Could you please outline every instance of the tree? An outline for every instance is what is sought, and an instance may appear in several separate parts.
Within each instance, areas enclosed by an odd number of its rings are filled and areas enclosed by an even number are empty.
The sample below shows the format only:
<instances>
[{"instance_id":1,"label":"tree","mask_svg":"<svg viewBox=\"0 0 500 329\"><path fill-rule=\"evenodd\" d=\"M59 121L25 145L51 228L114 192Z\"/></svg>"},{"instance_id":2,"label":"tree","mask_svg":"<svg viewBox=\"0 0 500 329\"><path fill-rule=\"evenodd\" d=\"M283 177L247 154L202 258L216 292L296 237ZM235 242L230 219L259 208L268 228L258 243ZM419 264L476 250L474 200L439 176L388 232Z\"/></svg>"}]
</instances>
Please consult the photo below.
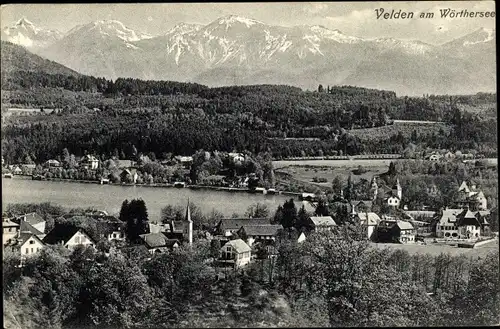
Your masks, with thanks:
<instances>
[{"instance_id":1,"label":"tree","mask_svg":"<svg viewBox=\"0 0 500 329\"><path fill-rule=\"evenodd\" d=\"M320 93L324 92L324 89L322 85L320 84L318 87L318 92Z\"/></svg>"},{"instance_id":2,"label":"tree","mask_svg":"<svg viewBox=\"0 0 500 329\"><path fill-rule=\"evenodd\" d=\"M309 220L310 216L309 215L306 211L304 206L303 204L298 213L297 219L296 226L295 226L298 232L303 231L301 230L309 231L312 229L312 225L311 225Z\"/></svg>"},{"instance_id":3,"label":"tree","mask_svg":"<svg viewBox=\"0 0 500 329\"><path fill-rule=\"evenodd\" d=\"M245 214L245 217L254 218L267 218L269 215L269 211L268 206L262 203L255 203L247 208L247 210Z\"/></svg>"},{"instance_id":4,"label":"tree","mask_svg":"<svg viewBox=\"0 0 500 329\"><path fill-rule=\"evenodd\" d=\"M219 257L219 253L221 248L222 247L219 239L212 239L210 243L210 253L213 258L216 259Z\"/></svg>"},{"instance_id":5,"label":"tree","mask_svg":"<svg viewBox=\"0 0 500 329\"><path fill-rule=\"evenodd\" d=\"M321 199L318 202L318 203L315 210L315 214L318 216L328 216L329 214L329 210L326 201L327 200Z\"/></svg>"},{"instance_id":6,"label":"tree","mask_svg":"<svg viewBox=\"0 0 500 329\"><path fill-rule=\"evenodd\" d=\"M342 179L339 175L337 175L333 178L332 182L332 186L333 192L337 194L337 193L340 194L340 192L343 188Z\"/></svg>"},{"instance_id":7,"label":"tree","mask_svg":"<svg viewBox=\"0 0 500 329\"><path fill-rule=\"evenodd\" d=\"M297 216L297 209L292 198L284 203L282 213L282 218L281 225L285 228L290 228L296 226Z\"/></svg>"},{"instance_id":8,"label":"tree","mask_svg":"<svg viewBox=\"0 0 500 329\"><path fill-rule=\"evenodd\" d=\"M67 148L64 148L62 152L62 157L64 164L68 165L70 161L70 154Z\"/></svg>"},{"instance_id":9,"label":"tree","mask_svg":"<svg viewBox=\"0 0 500 329\"><path fill-rule=\"evenodd\" d=\"M352 197L353 189L352 176L350 173L348 179L347 183L347 187L345 188L344 197L346 200L350 201Z\"/></svg>"},{"instance_id":10,"label":"tree","mask_svg":"<svg viewBox=\"0 0 500 329\"><path fill-rule=\"evenodd\" d=\"M179 221L183 220L185 215L184 213L184 209L179 205L176 206L168 205L163 208L162 207L160 218L162 223L168 223L172 220Z\"/></svg>"},{"instance_id":11,"label":"tree","mask_svg":"<svg viewBox=\"0 0 500 329\"><path fill-rule=\"evenodd\" d=\"M281 205L279 205L272 219L272 223L275 224L281 224L283 221L283 206Z\"/></svg>"},{"instance_id":12,"label":"tree","mask_svg":"<svg viewBox=\"0 0 500 329\"><path fill-rule=\"evenodd\" d=\"M148 215L147 210L145 203L142 199L134 199L129 202L126 200L122 203L122 207L120 211L120 219L126 223L125 231L128 241L135 242L139 240L139 235L149 233Z\"/></svg>"}]
</instances>

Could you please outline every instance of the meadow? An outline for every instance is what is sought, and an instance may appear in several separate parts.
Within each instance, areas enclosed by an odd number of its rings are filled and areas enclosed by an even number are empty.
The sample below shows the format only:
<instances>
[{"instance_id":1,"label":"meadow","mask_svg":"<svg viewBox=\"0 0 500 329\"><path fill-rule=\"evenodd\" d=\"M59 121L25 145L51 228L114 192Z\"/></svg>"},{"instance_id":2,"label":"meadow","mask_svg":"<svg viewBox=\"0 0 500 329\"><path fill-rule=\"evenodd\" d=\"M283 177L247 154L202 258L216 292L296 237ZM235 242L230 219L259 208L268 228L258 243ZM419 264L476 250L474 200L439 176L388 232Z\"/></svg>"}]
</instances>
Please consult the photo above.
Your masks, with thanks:
<instances>
[{"instance_id":1,"label":"meadow","mask_svg":"<svg viewBox=\"0 0 500 329\"><path fill-rule=\"evenodd\" d=\"M375 248L382 249L398 249L407 251L410 255L421 254L429 254L433 256L437 256L444 252L453 256L465 255L471 257L485 257L488 253L499 250L498 239L493 242L474 248L459 248L455 246L432 244L423 245L415 244L405 244L383 243L374 243L370 244Z\"/></svg>"}]
</instances>

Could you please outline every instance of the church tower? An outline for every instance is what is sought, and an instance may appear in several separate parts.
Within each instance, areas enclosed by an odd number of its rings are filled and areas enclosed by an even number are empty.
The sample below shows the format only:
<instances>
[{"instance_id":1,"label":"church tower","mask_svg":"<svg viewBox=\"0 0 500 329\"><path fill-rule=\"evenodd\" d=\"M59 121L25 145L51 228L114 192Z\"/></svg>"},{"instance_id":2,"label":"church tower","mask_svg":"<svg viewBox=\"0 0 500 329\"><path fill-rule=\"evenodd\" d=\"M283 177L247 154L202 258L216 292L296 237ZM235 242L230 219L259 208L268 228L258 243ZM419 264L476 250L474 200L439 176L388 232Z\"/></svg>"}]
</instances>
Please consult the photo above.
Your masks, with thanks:
<instances>
[{"instance_id":1,"label":"church tower","mask_svg":"<svg viewBox=\"0 0 500 329\"><path fill-rule=\"evenodd\" d=\"M370 190L373 202L374 201L375 201L377 197L378 193L378 186L376 182L376 178L374 175L373 177Z\"/></svg>"},{"instance_id":2,"label":"church tower","mask_svg":"<svg viewBox=\"0 0 500 329\"><path fill-rule=\"evenodd\" d=\"M193 223L191 219L190 209L189 204L189 198L188 200L188 204L187 204L185 220L187 222L185 226L186 227L185 231L185 235L186 235L188 239L188 243L191 247L193 240Z\"/></svg>"},{"instance_id":3,"label":"church tower","mask_svg":"<svg viewBox=\"0 0 500 329\"><path fill-rule=\"evenodd\" d=\"M397 179L397 185L396 183L397 192L397 196L401 201L402 197L402 188L400 184L399 179Z\"/></svg>"}]
</instances>

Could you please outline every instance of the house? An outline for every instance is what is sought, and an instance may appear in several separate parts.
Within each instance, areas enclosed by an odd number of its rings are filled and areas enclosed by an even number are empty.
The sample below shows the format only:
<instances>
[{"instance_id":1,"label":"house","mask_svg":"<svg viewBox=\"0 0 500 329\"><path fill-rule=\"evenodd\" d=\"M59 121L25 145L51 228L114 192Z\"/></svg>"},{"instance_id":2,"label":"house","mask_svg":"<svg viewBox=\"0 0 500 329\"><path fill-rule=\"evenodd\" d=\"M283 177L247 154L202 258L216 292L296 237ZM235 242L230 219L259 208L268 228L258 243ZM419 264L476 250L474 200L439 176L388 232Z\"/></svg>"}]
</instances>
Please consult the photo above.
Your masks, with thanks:
<instances>
[{"instance_id":1,"label":"house","mask_svg":"<svg viewBox=\"0 0 500 329\"><path fill-rule=\"evenodd\" d=\"M436 162L438 161L443 157L439 154L434 154L430 155L428 159L431 161Z\"/></svg>"},{"instance_id":2,"label":"house","mask_svg":"<svg viewBox=\"0 0 500 329\"><path fill-rule=\"evenodd\" d=\"M121 172L120 177L120 179L122 183L131 183L135 184L137 180L138 176L137 171L136 169L125 169Z\"/></svg>"},{"instance_id":3,"label":"house","mask_svg":"<svg viewBox=\"0 0 500 329\"><path fill-rule=\"evenodd\" d=\"M152 254L157 253L162 253L167 252L179 247L180 243L177 239L169 239L162 233L150 233L148 234L143 234L139 236L148 250L148 252Z\"/></svg>"},{"instance_id":4,"label":"house","mask_svg":"<svg viewBox=\"0 0 500 329\"><path fill-rule=\"evenodd\" d=\"M302 193L300 196L300 200L304 201L309 201L313 202L314 201L318 201L315 199L317 199L316 195L313 193Z\"/></svg>"},{"instance_id":5,"label":"house","mask_svg":"<svg viewBox=\"0 0 500 329\"><path fill-rule=\"evenodd\" d=\"M283 229L282 225L243 225L237 232L239 237L244 237L248 245L252 246L254 242L275 242L278 232Z\"/></svg>"},{"instance_id":6,"label":"house","mask_svg":"<svg viewBox=\"0 0 500 329\"><path fill-rule=\"evenodd\" d=\"M444 154L444 158L448 160L451 160L455 158L455 154L450 151L449 151Z\"/></svg>"},{"instance_id":7,"label":"house","mask_svg":"<svg viewBox=\"0 0 500 329\"><path fill-rule=\"evenodd\" d=\"M401 200L396 196L391 196L387 198L387 203L389 206L396 207L396 208L399 207Z\"/></svg>"},{"instance_id":8,"label":"house","mask_svg":"<svg viewBox=\"0 0 500 329\"><path fill-rule=\"evenodd\" d=\"M438 196L440 192L438 188L435 184L431 184L430 187L427 188L427 192L430 196L435 197L437 197Z\"/></svg>"},{"instance_id":9,"label":"house","mask_svg":"<svg viewBox=\"0 0 500 329\"><path fill-rule=\"evenodd\" d=\"M31 175L36 168L36 165L34 164L21 164L20 167L22 171L23 174L27 175Z\"/></svg>"},{"instance_id":10,"label":"house","mask_svg":"<svg viewBox=\"0 0 500 329\"><path fill-rule=\"evenodd\" d=\"M244 266L250 262L251 258L251 248L241 239L237 239L235 240L231 240L224 244L221 248L219 254L219 260L223 263L227 264L231 264L236 268Z\"/></svg>"},{"instance_id":11,"label":"house","mask_svg":"<svg viewBox=\"0 0 500 329\"><path fill-rule=\"evenodd\" d=\"M77 245L90 246L94 247L96 243L94 239L87 233L84 230L73 225L63 224L58 224L42 239L43 243L53 245L61 245L68 249L74 249Z\"/></svg>"},{"instance_id":12,"label":"house","mask_svg":"<svg viewBox=\"0 0 500 329\"><path fill-rule=\"evenodd\" d=\"M110 220L104 221L99 223L102 229L101 231L105 238L109 241L125 241L126 239L125 228L125 224L119 220L115 218L115 220Z\"/></svg>"},{"instance_id":13,"label":"house","mask_svg":"<svg viewBox=\"0 0 500 329\"><path fill-rule=\"evenodd\" d=\"M14 252L19 252L22 258L33 255L37 253L44 248L44 244L41 238L34 234L30 233L23 232L19 232L16 238L10 240L9 244L6 247L11 249Z\"/></svg>"},{"instance_id":14,"label":"house","mask_svg":"<svg viewBox=\"0 0 500 329\"><path fill-rule=\"evenodd\" d=\"M189 169L191 166L193 162L193 157L191 156L176 156L175 158L184 168Z\"/></svg>"},{"instance_id":15,"label":"house","mask_svg":"<svg viewBox=\"0 0 500 329\"><path fill-rule=\"evenodd\" d=\"M31 212L33 213L30 213L18 216L15 216L14 221L18 222L16 223L26 222L42 233L45 232L46 225L46 221L38 214L35 212Z\"/></svg>"},{"instance_id":16,"label":"house","mask_svg":"<svg viewBox=\"0 0 500 329\"><path fill-rule=\"evenodd\" d=\"M99 165L99 160L93 155L86 155L81 159L80 164L80 166L88 169L92 169L93 170L98 169Z\"/></svg>"},{"instance_id":17,"label":"house","mask_svg":"<svg viewBox=\"0 0 500 329\"><path fill-rule=\"evenodd\" d=\"M371 200L351 200L350 203L351 209L351 213L354 214L362 212L370 212L372 209L372 205L373 201Z\"/></svg>"},{"instance_id":18,"label":"house","mask_svg":"<svg viewBox=\"0 0 500 329\"><path fill-rule=\"evenodd\" d=\"M374 239L375 235L374 235L376 228L378 224L381 220L379 216L376 213L372 212L360 212L356 214L354 219L361 225L366 228L367 236L368 239L370 240Z\"/></svg>"},{"instance_id":19,"label":"house","mask_svg":"<svg viewBox=\"0 0 500 329\"><path fill-rule=\"evenodd\" d=\"M464 238L468 239L475 238L479 238L481 234L481 224L476 214L468 209L465 209L458 217L456 224L457 229L459 238Z\"/></svg>"},{"instance_id":20,"label":"house","mask_svg":"<svg viewBox=\"0 0 500 329\"><path fill-rule=\"evenodd\" d=\"M306 236L304 232L301 232L298 238L297 237L297 242L300 243L304 242L306 240Z\"/></svg>"},{"instance_id":21,"label":"house","mask_svg":"<svg viewBox=\"0 0 500 329\"><path fill-rule=\"evenodd\" d=\"M2 219L2 227L3 233L2 235L3 245L6 245L9 241L11 239L15 238L18 233L19 229L19 225L11 220L11 219L4 217Z\"/></svg>"},{"instance_id":22,"label":"house","mask_svg":"<svg viewBox=\"0 0 500 329\"><path fill-rule=\"evenodd\" d=\"M22 233L34 235L38 237L39 239L43 239L45 236L45 234L44 233L33 226L28 222L26 221L21 221L20 224L19 233Z\"/></svg>"},{"instance_id":23,"label":"house","mask_svg":"<svg viewBox=\"0 0 500 329\"><path fill-rule=\"evenodd\" d=\"M319 231L323 231L330 230L338 225L336 223L331 216L311 216L309 219L310 224L314 231L318 232Z\"/></svg>"},{"instance_id":24,"label":"house","mask_svg":"<svg viewBox=\"0 0 500 329\"><path fill-rule=\"evenodd\" d=\"M410 222L399 220L382 220L379 224L376 231L376 240L379 242L407 243L411 243L415 242L415 231L413 226Z\"/></svg>"},{"instance_id":25,"label":"house","mask_svg":"<svg viewBox=\"0 0 500 329\"><path fill-rule=\"evenodd\" d=\"M458 208L467 207L473 210L487 210L487 200L483 192L477 188L477 187L472 181L469 185L464 180L459 187L458 191L458 195L455 201L455 206Z\"/></svg>"},{"instance_id":26,"label":"house","mask_svg":"<svg viewBox=\"0 0 500 329\"><path fill-rule=\"evenodd\" d=\"M50 167L48 168L55 167L59 167L61 166L60 162L54 159L51 159L45 162L45 167Z\"/></svg>"},{"instance_id":27,"label":"house","mask_svg":"<svg viewBox=\"0 0 500 329\"><path fill-rule=\"evenodd\" d=\"M302 201L302 205L307 213L312 214L314 214L315 213L317 204L314 203L309 201Z\"/></svg>"},{"instance_id":28,"label":"house","mask_svg":"<svg viewBox=\"0 0 500 329\"><path fill-rule=\"evenodd\" d=\"M161 224L153 223L149 223L149 227L150 233L155 233L168 232L172 231L170 229L170 224L166 224L162 223Z\"/></svg>"},{"instance_id":29,"label":"house","mask_svg":"<svg viewBox=\"0 0 500 329\"><path fill-rule=\"evenodd\" d=\"M241 153L231 152L228 155L228 156L232 161L234 163L240 162L244 162L245 159L244 154Z\"/></svg>"},{"instance_id":30,"label":"house","mask_svg":"<svg viewBox=\"0 0 500 329\"><path fill-rule=\"evenodd\" d=\"M214 231L217 235L230 236L237 232L240 228L244 226L265 225L271 225L269 219L265 218L232 218L230 219L221 219L215 227Z\"/></svg>"},{"instance_id":31,"label":"house","mask_svg":"<svg viewBox=\"0 0 500 329\"><path fill-rule=\"evenodd\" d=\"M15 166L12 171L13 174L16 175L20 175L24 172L23 171L19 166Z\"/></svg>"},{"instance_id":32,"label":"house","mask_svg":"<svg viewBox=\"0 0 500 329\"><path fill-rule=\"evenodd\" d=\"M462 208L456 209L457 208L452 209L446 208L440 213L435 217L435 233L437 237L443 238L458 238L458 228L456 224L457 222L457 216L463 212Z\"/></svg>"}]
</instances>

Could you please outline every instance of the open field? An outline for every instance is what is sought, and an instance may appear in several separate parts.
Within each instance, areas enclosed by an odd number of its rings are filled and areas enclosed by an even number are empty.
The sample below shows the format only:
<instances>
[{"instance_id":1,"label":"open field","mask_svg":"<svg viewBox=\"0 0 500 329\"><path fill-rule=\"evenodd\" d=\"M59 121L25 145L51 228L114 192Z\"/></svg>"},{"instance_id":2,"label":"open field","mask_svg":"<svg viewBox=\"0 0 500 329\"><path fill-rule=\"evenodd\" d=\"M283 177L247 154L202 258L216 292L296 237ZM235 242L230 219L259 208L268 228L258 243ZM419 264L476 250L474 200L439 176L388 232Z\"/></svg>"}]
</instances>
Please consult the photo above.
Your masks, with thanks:
<instances>
[{"instance_id":1,"label":"open field","mask_svg":"<svg viewBox=\"0 0 500 329\"><path fill-rule=\"evenodd\" d=\"M381 249L390 248L394 248L402 250L406 250L409 254L423 254L427 253L433 256L436 256L442 253L448 253L454 256L461 255L463 254L472 257L482 257L490 252L499 250L498 238L496 241L489 243L479 247L473 248L460 248L452 246L444 245L440 245L430 244L426 245L410 244L402 244L380 243L372 243L373 247Z\"/></svg>"},{"instance_id":2,"label":"open field","mask_svg":"<svg viewBox=\"0 0 500 329\"><path fill-rule=\"evenodd\" d=\"M395 159L352 159L350 160L283 160L273 161L273 167L276 169L282 168L290 166L310 166L323 167L344 168L348 168L355 169L360 165L368 169L368 167L388 167L391 161L395 161Z\"/></svg>"},{"instance_id":3,"label":"open field","mask_svg":"<svg viewBox=\"0 0 500 329\"><path fill-rule=\"evenodd\" d=\"M334 177L340 176L345 182L351 173L353 182L356 182L362 179L371 180L374 175L379 175L388 171L388 164L385 163L386 160L357 160L353 161L345 160L321 160L315 162L333 161L338 163L345 161L344 164L336 166L330 165L321 166L313 165L294 164L284 167L278 167L277 172L280 172L288 174L299 181L306 182L320 186L330 186ZM356 169L361 163L366 172L358 175L354 174L352 170ZM313 182L314 177L327 179L327 182L321 183ZM308 161L293 161L296 162L302 163ZM375 164L372 162L377 161ZM357 164L353 164L354 161Z\"/></svg>"}]
</instances>

